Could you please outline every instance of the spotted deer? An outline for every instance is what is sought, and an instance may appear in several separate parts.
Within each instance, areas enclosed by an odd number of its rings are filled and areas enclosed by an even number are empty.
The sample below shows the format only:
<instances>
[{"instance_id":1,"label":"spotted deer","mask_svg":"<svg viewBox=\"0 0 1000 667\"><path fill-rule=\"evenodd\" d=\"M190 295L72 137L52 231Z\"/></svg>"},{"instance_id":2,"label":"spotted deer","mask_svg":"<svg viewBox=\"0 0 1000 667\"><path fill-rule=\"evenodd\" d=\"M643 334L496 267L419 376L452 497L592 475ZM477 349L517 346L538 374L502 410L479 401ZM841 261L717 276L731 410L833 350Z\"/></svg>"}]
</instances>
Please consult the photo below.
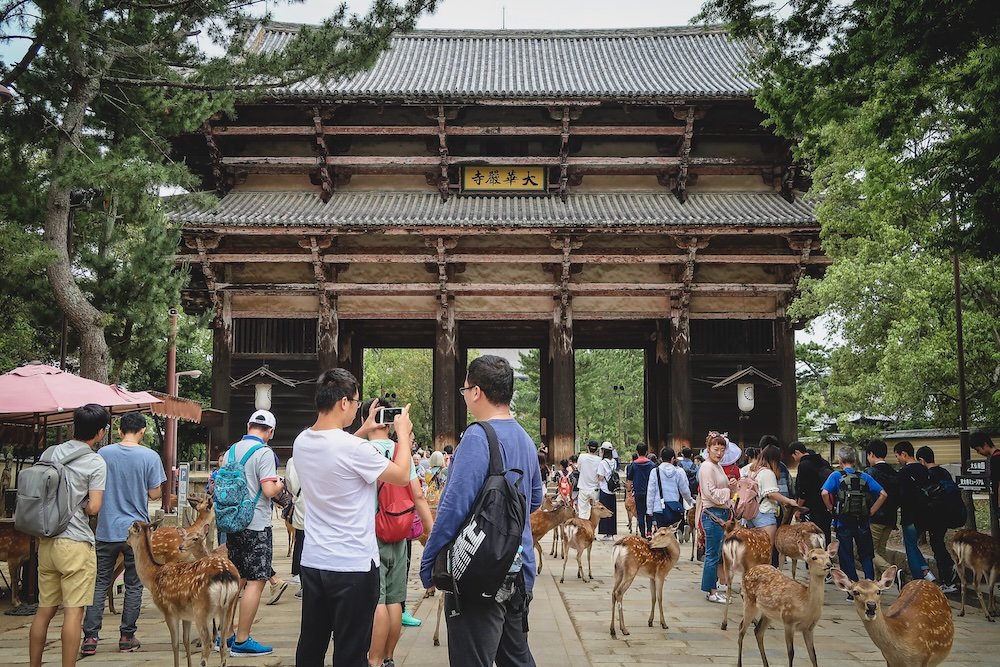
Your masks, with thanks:
<instances>
[{"instance_id":1,"label":"spotted deer","mask_svg":"<svg viewBox=\"0 0 1000 667\"><path fill-rule=\"evenodd\" d=\"M821 549L825 547L825 537L821 529L814 522L806 521L791 523L793 516L801 512L809 512L808 508L800 507L793 511L786 510L781 523L776 530L774 538L774 546L780 557L791 559L791 575L792 579L796 578L797 563L801 556L798 545L803 542L811 548L817 548Z\"/></svg>"},{"instance_id":2,"label":"spotted deer","mask_svg":"<svg viewBox=\"0 0 1000 667\"><path fill-rule=\"evenodd\" d=\"M993 622L996 613L995 587L1000 576L1000 542L992 537L974 530L963 529L956 532L949 547L954 559L961 587L961 609L958 616L965 616L966 584L966 567L972 571L972 583L987 621ZM988 605L984 600L980 587L981 580L986 582L988 590Z\"/></svg>"},{"instance_id":3,"label":"spotted deer","mask_svg":"<svg viewBox=\"0 0 1000 667\"><path fill-rule=\"evenodd\" d=\"M202 647L201 667L207 667L212 648L212 622L219 626L221 638L229 637L232 631L234 613L239 600L239 574L232 562L222 556L211 556L190 562L162 563L155 559L150 532L155 532L149 524L136 521L129 531L127 540L135 555L137 572L143 584L150 592L154 602L163 615L170 633L174 667L179 667L179 638L184 644L188 667L191 667L190 642L191 622L196 624ZM226 667L229 652L226 640L222 641L220 648L221 666ZM182 628L182 637L177 636Z\"/></svg>"},{"instance_id":4,"label":"spotted deer","mask_svg":"<svg viewBox=\"0 0 1000 667\"><path fill-rule=\"evenodd\" d=\"M731 510L727 521L723 522L711 513L707 512L702 515L717 523L723 528L724 534L722 546L722 556L723 572L729 586L721 629L726 630L728 626L728 614L731 600L735 593L734 577L737 573L741 573L741 591L743 586L743 577L753 566L770 564L772 545L769 535L763 528L747 528L740 526Z\"/></svg>"},{"instance_id":5,"label":"spotted deer","mask_svg":"<svg viewBox=\"0 0 1000 667\"><path fill-rule=\"evenodd\" d=\"M540 543L542 537L574 516L573 506L564 504L560 501L556 501L550 510L539 509L530 514L530 523L535 549L538 555L537 574L542 573L542 549Z\"/></svg>"},{"instance_id":6,"label":"spotted deer","mask_svg":"<svg viewBox=\"0 0 1000 667\"><path fill-rule=\"evenodd\" d=\"M855 608L869 636L882 653L888 667L933 667L944 661L951 652L955 631L950 604L937 585L924 580L912 580L904 586L895 602L885 611L881 605L881 593L893 587L897 570L897 566L889 566L877 582L868 580L853 582L839 569L833 569L832 574L836 587L852 594Z\"/></svg>"},{"instance_id":7,"label":"spotted deer","mask_svg":"<svg viewBox=\"0 0 1000 667\"><path fill-rule=\"evenodd\" d=\"M624 504L627 516L627 524L629 532L632 533L633 531L632 525L637 515L636 501L633 493L630 491L626 493Z\"/></svg>"},{"instance_id":8,"label":"spotted deer","mask_svg":"<svg viewBox=\"0 0 1000 667\"><path fill-rule=\"evenodd\" d=\"M591 552L598 523L601 518L612 516L612 512L597 501L591 500L591 513L589 519L573 518L567 521L564 526L565 549L567 549L560 583L564 583L566 566L568 562L568 549L575 549L578 568L578 578L582 578L585 583L592 579ZM582 554L585 549L587 553L588 576L584 578L583 573Z\"/></svg>"},{"instance_id":9,"label":"spotted deer","mask_svg":"<svg viewBox=\"0 0 1000 667\"><path fill-rule=\"evenodd\" d=\"M673 527L664 527L656 530L648 542L642 537L631 535L616 541L613 551L614 573L614 583L612 589L612 612L610 630L611 637L616 639L615 614L617 608L619 627L622 635L626 636L630 634L624 623L623 598L637 575L641 574L649 578L651 597L651 606L647 623L649 627L653 626L654 611L658 605L661 628L666 629L663 606L663 580L680 559L680 546Z\"/></svg>"},{"instance_id":10,"label":"spotted deer","mask_svg":"<svg viewBox=\"0 0 1000 667\"><path fill-rule=\"evenodd\" d=\"M20 577L22 565L28 560L30 552L31 536L16 530L12 524L0 524L0 560L6 560L10 577L12 607L19 607L21 603L20 596L21 581Z\"/></svg>"},{"instance_id":11,"label":"spotted deer","mask_svg":"<svg viewBox=\"0 0 1000 667\"><path fill-rule=\"evenodd\" d=\"M152 547L154 555L158 561L168 563L195 559L186 550L186 544L192 535L196 535L214 524L214 513L210 496L205 496L201 498L193 497L188 499L189 504L197 511L197 516L194 522L187 528L169 527L158 528L152 532ZM107 592L110 613L117 613L114 604L114 583L125 569L123 554L119 553Z\"/></svg>"},{"instance_id":12,"label":"spotted deer","mask_svg":"<svg viewBox=\"0 0 1000 667\"><path fill-rule=\"evenodd\" d=\"M822 614L825 592L824 581L839 543L834 542L826 549L810 549L804 544L800 544L800 552L809 567L809 582L807 586L786 576L770 565L758 565L752 568L744 575L742 583L744 608L738 636L738 667L742 667L742 651L743 641L749 624L760 616L755 628L755 636L764 667L768 667L764 644L765 631L773 620L781 620L784 627L785 642L790 667L794 656L794 635L797 630L801 632L813 667L818 667L813 637L814 630Z\"/></svg>"}]
</instances>

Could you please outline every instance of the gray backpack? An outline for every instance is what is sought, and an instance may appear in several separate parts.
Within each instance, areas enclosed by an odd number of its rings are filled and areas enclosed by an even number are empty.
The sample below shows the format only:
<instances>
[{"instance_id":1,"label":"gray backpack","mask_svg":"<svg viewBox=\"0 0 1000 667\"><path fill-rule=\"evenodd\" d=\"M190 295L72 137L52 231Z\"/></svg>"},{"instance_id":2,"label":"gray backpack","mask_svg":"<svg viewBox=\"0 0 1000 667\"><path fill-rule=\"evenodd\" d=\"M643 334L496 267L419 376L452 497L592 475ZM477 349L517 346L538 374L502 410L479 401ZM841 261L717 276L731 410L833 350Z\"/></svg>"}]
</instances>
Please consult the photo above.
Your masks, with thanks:
<instances>
[{"instance_id":1,"label":"gray backpack","mask_svg":"<svg viewBox=\"0 0 1000 667\"><path fill-rule=\"evenodd\" d=\"M54 447L50 447L41 455L40 459L29 468L22 471L17 477L17 496L14 520L16 530L35 537L55 537L65 531L73 515L80 507L72 503L71 494L66 466L85 455L95 453L88 448L74 453L60 462L52 460Z\"/></svg>"}]
</instances>

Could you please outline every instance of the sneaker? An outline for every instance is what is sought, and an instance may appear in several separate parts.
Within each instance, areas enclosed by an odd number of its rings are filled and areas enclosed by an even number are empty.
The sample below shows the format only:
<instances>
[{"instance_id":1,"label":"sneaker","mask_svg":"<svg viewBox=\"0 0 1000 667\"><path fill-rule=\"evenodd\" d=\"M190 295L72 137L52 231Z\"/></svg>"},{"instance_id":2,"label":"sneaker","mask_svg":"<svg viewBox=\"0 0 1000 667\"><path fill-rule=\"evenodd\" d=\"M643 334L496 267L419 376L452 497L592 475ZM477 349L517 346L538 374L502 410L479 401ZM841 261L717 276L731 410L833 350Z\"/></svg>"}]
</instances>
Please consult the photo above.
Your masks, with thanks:
<instances>
[{"instance_id":1,"label":"sneaker","mask_svg":"<svg viewBox=\"0 0 1000 667\"><path fill-rule=\"evenodd\" d=\"M127 652L134 652L138 650L141 645L134 635L132 636L121 635L118 646L120 652L124 653Z\"/></svg>"},{"instance_id":2,"label":"sneaker","mask_svg":"<svg viewBox=\"0 0 1000 667\"><path fill-rule=\"evenodd\" d=\"M717 585L716 590L721 593L726 594L728 591L728 585L726 584L717 583Z\"/></svg>"},{"instance_id":3,"label":"sneaker","mask_svg":"<svg viewBox=\"0 0 1000 667\"><path fill-rule=\"evenodd\" d=\"M716 593L711 593L707 596L707 600L714 603L721 604L726 604L727 600L726 596L722 593L714 592Z\"/></svg>"},{"instance_id":4,"label":"sneaker","mask_svg":"<svg viewBox=\"0 0 1000 667\"><path fill-rule=\"evenodd\" d=\"M953 584L944 584L940 587L942 593L946 594L951 593L958 591L958 587Z\"/></svg>"},{"instance_id":5,"label":"sneaker","mask_svg":"<svg viewBox=\"0 0 1000 667\"><path fill-rule=\"evenodd\" d=\"M923 578L927 581L932 582L936 581L936 577L929 571L927 571L924 576Z\"/></svg>"},{"instance_id":6,"label":"sneaker","mask_svg":"<svg viewBox=\"0 0 1000 667\"><path fill-rule=\"evenodd\" d=\"M216 652L220 652L220 639L217 635L214 640L213 650ZM234 634L228 638L227 642L227 646L231 651L233 646L235 642L235 634Z\"/></svg>"},{"instance_id":7,"label":"sneaker","mask_svg":"<svg viewBox=\"0 0 1000 667\"><path fill-rule=\"evenodd\" d=\"M390 658L385 658L382 664L382 667L395 667L394 659Z\"/></svg>"},{"instance_id":8,"label":"sneaker","mask_svg":"<svg viewBox=\"0 0 1000 667\"><path fill-rule=\"evenodd\" d=\"M239 643L235 642L230 645L230 655L242 655L257 656L270 655L273 651L272 647L262 645L249 636L246 641Z\"/></svg>"},{"instance_id":9,"label":"sneaker","mask_svg":"<svg viewBox=\"0 0 1000 667\"><path fill-rule=\"evenodd\" d=\"M411 615L407 610L402 613L402 625L408 627L418 627L422 625L422 621L419 619Z\"/></svg>"},{"instance_id":10,"label":"sneaker","mask_svg":"<svg viewBox=\"0 0 1000 667\"><path fill-rule=\"evenodd\" d=\"M288 586L288 582L279 579L278 582L270 586L270 599L267 603L267 605L272 605L277 603Z\"/></svg>"},{"instance_id":11,"label":"sneaker","mask_svg":"<svg viewBox=\"0 0 1000 667\"><path fill-rule=\"evenodd\" d=\"M301 587L294 595L294 597L301 600L303 596L303 593Z\"/></svg>"},{"instance_id":12,"label":"sneaker","mask_svg":"<svg viewBox=\"0 0 1000 667\"><path fill-rule=\"evenodd\" d=\"M84 637L81 648L81 656L86 657L95 655L97 650L98 638L96 637Z\"/></svg>"},{"instance_id":13,"label":"sneaker","mask_svg":"<svg viewBox=\"0 0 1000 667\"><path fill-rule=\"evenodd\" d=\"M602 535L599 539L599 541L604 542L612 541L614 539L613 536L607 535Z\"/></svg>"},{"instance_id":14,"label":"sneaker","mask_svg":"<svg viewBox=\"0 0 1000 667\"><path fill-rule=\"evenodd\" d=\"M296 585L300 585L301 584L299 575L295 575L290 578L289 582Z\"/></svg>"}]
</instances>

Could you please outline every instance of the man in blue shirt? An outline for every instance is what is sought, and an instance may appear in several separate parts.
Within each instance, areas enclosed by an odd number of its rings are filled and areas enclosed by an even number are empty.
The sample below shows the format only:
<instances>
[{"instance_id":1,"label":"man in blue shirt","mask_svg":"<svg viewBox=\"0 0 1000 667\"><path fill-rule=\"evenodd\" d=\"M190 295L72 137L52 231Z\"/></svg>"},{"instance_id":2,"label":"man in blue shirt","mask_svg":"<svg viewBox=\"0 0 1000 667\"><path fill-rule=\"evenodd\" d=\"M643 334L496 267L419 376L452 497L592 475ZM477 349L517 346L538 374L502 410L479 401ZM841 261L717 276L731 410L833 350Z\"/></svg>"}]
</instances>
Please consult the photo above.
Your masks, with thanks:
<instances>
[{"instance_id":1,"label":"man in blue shirt","mask_svg":"<svg viewBox=\"0 0 1000 667\"><path fill-rule=\"evenodd\" d=\"M522 537L520 576L513 595L504 601L462 599L458 614L453 593L445 593L445 613L448 630L449 662L455 667L534 667L535 663L527 644L528 612L536 569L530 524L526 513ZM541 506L543 491L534 442L512 416L510 406L513 395L513 372L506 359L485 354L469 363L465 384L460 389L469 411L477 421L489 421L495 430L500 444L505 470L524 470L519 487L528 502L528 514ZM432 566L439 552L455 539L487 477L489 462L488 442L483 428L474 427L467 429L452 459L447 483L441 496L435 523L423 552L420 574L424 586L432 591ZM509 479L515 482L517 473L508 472Z\"/></svg>"},{"instance_id":2,"label":"man in blue shirt","mask_svg":"<svg viewBox=\"0 0 1000 667\"><path fill-rule=\"evenodd\" d=\"M838 556L841 568L851 581L858 581L854 558L855 542L863 570L867 579L874 580L874 546L870 528L870 517L877 512L887 499L887 494L883 488L875 479L865 472L858 472L858 458L855 448L843 445L838 451L838 460L842 470L831 473L821 488L822 499L828 510L833 511L836 533L839 541ZM841 480L847 475L857 475L867 487L868 497L861 516L853 516L840 500L841 496Z\"/></svg>"},{"instance_id":3,"label":"man in blue shirt","mask_svg":"<svg viewBox=\"0 0 1000 667\"><path fill-rule=\"evenodd\" d=\"M135 637L142 595L142 584L136 571L134 554L126 540L129 529L135 521L149 522L148 501L160 498L165 475L159 455L142 444L146 426L146 419L141 413L133 412L123 415L120 421L121 442L101 447L97 452L106 462L108 480L97 525L96 538L97 575L92 605L87 608L83 626L84 636L81 653L85 656L95 655L101 628L104 603L118 555L123 553L125 590L118 647L120 652L134 652L141 645Z\"/></svg>"},{"instance_id":4,"label":"man in blue shirt","mask_svg":"<svg viewBox=\"0 0 1000 667\"><path fill-rule=\"evenodd\" d=\"M647 487L651 471L656 467L647 457L649 447L644 443L639 443L636 447L637 457L628 468L626 474L626 482L628 489L634 494L637 517L637 535L646 536L652 532L652 517L646 513L647 501Z\"/></svg>"}]
</instances>

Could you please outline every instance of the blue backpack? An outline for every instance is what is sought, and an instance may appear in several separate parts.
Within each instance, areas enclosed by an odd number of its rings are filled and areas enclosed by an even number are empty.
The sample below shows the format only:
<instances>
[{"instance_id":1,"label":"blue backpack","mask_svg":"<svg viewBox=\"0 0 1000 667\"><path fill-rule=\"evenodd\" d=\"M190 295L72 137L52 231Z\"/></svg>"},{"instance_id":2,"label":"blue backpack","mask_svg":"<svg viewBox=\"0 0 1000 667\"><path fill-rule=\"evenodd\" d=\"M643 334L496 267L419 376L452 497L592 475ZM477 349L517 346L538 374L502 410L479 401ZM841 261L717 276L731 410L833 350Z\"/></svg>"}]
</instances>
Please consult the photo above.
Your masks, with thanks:
<instances>
[{"instance_id":1,"label":"blue backpack","mask_svg":"<svg viewBox=\"0 0 1000 667\"><path fill-rule=\"evenodd\" d=\"M254 453L266 445L259 444L254 446L237 462L235 456L235 445L230 448L226 464L218 471L215 481L213 498L218 530L225 533L236 533L245 530L252 521L256 505L263 489L259 488L255 497L251 499L245 473L245 464Z\"/></svg>"}]
</instances>

